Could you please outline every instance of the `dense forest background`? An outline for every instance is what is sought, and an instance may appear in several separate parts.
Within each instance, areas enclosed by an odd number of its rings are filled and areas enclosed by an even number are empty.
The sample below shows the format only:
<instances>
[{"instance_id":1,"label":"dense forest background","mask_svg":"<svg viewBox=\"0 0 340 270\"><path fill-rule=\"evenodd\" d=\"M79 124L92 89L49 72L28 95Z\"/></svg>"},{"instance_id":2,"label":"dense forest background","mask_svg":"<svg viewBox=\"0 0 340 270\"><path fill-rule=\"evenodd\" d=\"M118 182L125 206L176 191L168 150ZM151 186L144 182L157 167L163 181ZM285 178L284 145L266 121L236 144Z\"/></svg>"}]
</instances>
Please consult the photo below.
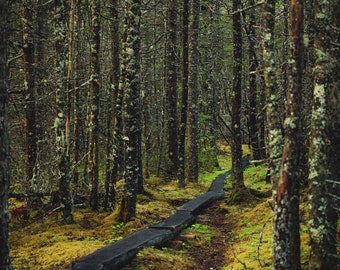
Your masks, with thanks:
<instances>
[{"instance_id":1,"label":"dense forest background","mask_svg":"<svg viewBox=\"0 0 340 270\"><path fill-rule=\"evenodd\" d=\"M127 221L136 215L137 194L143 192L143 179L155 175L178 181L179 188L198 180L198 172L218 169L218 140L227 141L232 150L232 185L234 194L241 194L245 190L242 167L242 144L248 144L252 150L252 159L268 163L268 178L273 187L274 228L273 263L275 269L299 269L299 198L303 192L308 191L311 246L310 269L336 269L336 243L339 196L339 173L337 166L340 155L339 87L338 78L340 25L339 12L340 2L336 0L320 1L248 1L130 0L126 1L66 0L45 1L39 0L7 1L1 0L1 59L1 94L7 96L2 101L5 107L2 117L7 120L9 155L2 160L9 165L10 177L9 196L28 198L30 207L38 207L44 194L53 194L63 214L63 223L73 223L72 209L74 204L85 204L95 211L120 209L120 220ZM4 181L4 200L8 197L5 176ZM125 185L117 187L116 182L123 178ZM117 193L123 194L121 202L116 200ZM0 220L8 221L8 216L2 215Z\"/></svg>"}]
</instances>

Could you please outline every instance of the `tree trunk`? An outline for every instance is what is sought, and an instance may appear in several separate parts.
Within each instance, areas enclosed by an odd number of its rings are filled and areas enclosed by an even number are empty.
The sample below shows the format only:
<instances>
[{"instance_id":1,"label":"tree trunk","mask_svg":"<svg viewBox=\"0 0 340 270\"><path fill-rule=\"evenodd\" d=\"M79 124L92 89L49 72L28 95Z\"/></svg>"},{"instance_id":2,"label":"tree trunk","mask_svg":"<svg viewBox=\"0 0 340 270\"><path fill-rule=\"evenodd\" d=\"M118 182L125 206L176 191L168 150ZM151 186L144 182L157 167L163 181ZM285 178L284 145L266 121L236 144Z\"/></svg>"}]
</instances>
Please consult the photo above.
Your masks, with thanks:
<instances>
[{"instance_id":1,"label":"tree trunk","mask_svg":"<svg viewBox=\"0 0 340 270\"><path fill-rule=\"evenodd\" d=\"M279 105L280 96L278 92L278 87L276 83L276 74L275 51L274 41L275 13L275 6L276 0L268 0L264 2L263 14L264 18L263 45L263 57L264 73L266 93L266 115L268 135L267 142L268 140L269 164L270 176L271 180L274 200L276 196L277 185L279 177L280 164L282 156L282 151L283 141L281 129L281 125Z\"/></svg>"},{"instance_id":2,"label":"tree trunk","mask_svg":"<svg viewBox=\"0 0 340 270\"><path fill-rule=\"evenodd\" d=\"M26 177L32 192L36 192L37 184L33 179L36 160L37 158L37 143L36 120L36 112L35 89L35 51L33 29L33 19L34 3L30 0L25 0L23 3L23 13L22 17L23 33L23 54L24 76L25 104L26 123L25 136L26 167Z\"/></svg>"},{"instance_id":3,"label":"tree trunk","mask_svg":"<svg viewBox=\"0 0 340 270\"><path fill-rule=\"evenodd\" d=\"M198 166L199 140L198 112L198 98L199 94L198 87L198 67L199 63L198 58L199 27L200 5L200 0L191 1L190 12L189 51L189 56L188 61L189 65L188 74L188 154L187 158L188 160L187 164L188 164L187 178L189 182L198 182L198 176L199 170Z\"/></svg>"},{"instance_id":4,"label":"tree trunk","mask_svg":"<svg viewBox=\"0 0 340 270\"><path fill-rule=\"evenodd\" d=\"M214 168L219 168L219 164L217 156L218 149L217 148L217 122L216 124L217 109L216 88L214 78L215 59L214 48L213 46L210 46L208 50L208 62L209 72L207 84L209 108L209 118L210 116L209 123L210 137L211 157L213 164ZM217 2L214 2L212 7L209 11L209 29L208 36L210 44L214 44L216 40L216 37L214 29L215 15L219 9Z\"/></svg>"},{"instance_id":5,"label":"tree trunk","mask_svg":"<svg viewBox=\"0 0 340 270\"><path fill-rule=\"evenodd\" d=\"M110 15L111 13L111 37L112 43L111 52L112 62L111 85L109 96L109 109L107 123L107 138L108 142L107 147L107 155L106 174L104 207L107 208L113 209L115 204L115 186L118 176L119 170L122 170L123 164L122 125L122 94L119 89L120 62L119 55L120 50L119 41L119 15L117 6L119 1L115 0L111 0Z\"/></svg>"},{"instance_id":6,"label":"tree trunk","mask_svg":"<svg viewBox=\"0 0 340 270\"><path fill-rule=\"evenodd\" d=\"M124 18L123 43L121 57L121 85L124 95L124 133L125 155L125 170L124 174L125 182L125 192L120 211L120 217L123 222L126 222L136 215L136 208L138 188L140 182L142 182L141 176L142 169L140 160L141 158L140 146L141 126L141 114L140 101L141 97L140 88L140 20L141 13L140 10L141 0L129 0L124 2Z\"/></svg>"},{"instance_id":7,"label":"tree trunk","mask_svg":"<svg viewBox=\"0 0 340 270\"><path fill-rule=\"evenodd\" d=\"M168 0L168 20L167 25L168 29L167 48L167 84L166 91L167 117L168 139L167 143L168 149L168 157L169 161L168 166L168 175L170 179L174 179L177 177L178 159L178 125L177 104L178 100L177 77L177 52L176 54L177 46L177 0Z\"/></svg>"},{"instance_id":8,"label":"tree trunk","mask_svg":"<svg viewBox=\"0 0 340 270\"><path fill-rule=\"evenodd\" d=\"M337 265L331 260L330 253L336 252L332 241L329 237L332 229L328 220L328 214L330 205L327 196L327 188L325 179L329 179L328 170L329 161L327 152L328 136L327 132L328 122L327 111L329 107L329 94L331 65L329 49L330 47L330 5L329 1L315 1L315 29L315 51L317 52L314 70L314 80L313 103L311 130L311 141L309 157L309 174L310 194L309 198L310 202L310 218L308 223L309 227L311 251L309 259L309 269L337 269Z\"/></svg>"},{"instance_id":9,"label":"tree trunk","mask_svg":"<svg viewBox=\"0 0 340 270\"><path fill-rule=\"evenodd\" d=\"M66 126L68 124L66 120L67 106L66 92L67 88L67 44L66 40L67 36L66 28L67 24L66 11L66 0L54 0L55 8L55 38L56 60L56 74L57 78L56 93L57 116L55 120L54 126L56 137L56 151L58 163L59 175L59 182L60 204L62 209L63 223L68 224L73 223L72 204L72 199L70 191L70 169L69 148L67 139L68 137Z\"/></svg>"},{"instance_id":10,"label":"tree trunk","mask_svg":"<svg viewBox=\"0 0 340 270\"><path fill-rule=\"evenodd\" d=\"M249 41L248 49L249 65L249 91L248 95L249 105L249 117L248 121L249 131L250 143L254 159L259 160L264 158L262 149L259 144L260 137L259 127L260 127L257 115L258 115L258 106L257 101L258 97L257 92L257 74L258 62L255 49L256 39L255 27L256 27L255 9L253 7L249 12L249 20L248 29L247 33ZM254 0L249 0L249 6L254 6Z\"/></svg>"},{"instance_id":11,"label":"tree trunk","mask_svg":"<svg viewBox=\"0 0 340 270\"><path fill-rule=\"evenodd\" d=\"M81 144L80 136L81 134L81 123L82 113L80 109L80 94L79 83L78 72L80 68L79 53L80 48L79 31L80 27L79 23L79 19L80 6L81 0L72 0L74 11L69 14L74 16L73 23L73 35L74 43L73 45L74 49L73 62L74 60L73 75L73 103L73 130L72 166L73 167L72 174L72 179L75 189L79 188L79 174L78 169L80 160Z\"/></svg>"},{"instance_id":12,"label":"tree trunk","mask_svg":"<svg viewBox=\"0 0 340 270\"><path fill-rule=\"evenodd\" d=\"M88 159L89 169L89 178L91 185L90 205L93 210L98 210L99 206L98 195L98 176L99 162L98 158L99 128L99 109L101 80L100 79L100 65L99 61L100 39L100 1L94 0L90 2L91 6L91 17L92 15L91 24L91 90L89 99L90 101L89 132L89 152Z\"/></svg>"},{"instance_id":13,"label":"tree trunk","mask_svg":"<svg viewBox=\"0 0 340 270\"><path fill-rule=\"evenodd\" d=\"M178 145L179 151L179 165L178 170L179 186L184 188L185 184L185 146L186 130L187 122L188 88L188 44L189 14L189 0L183 0L182 23L182 82L181 80L182 88L181 105L179 131L179 141Z\"/></svg>"},{"instance_id":14,"label":"tree trunk","mask_svg":"<svg viewBox=\"0 0 340 270\"><path fill-rule=\"evenodd\" d=\"M303 10L303 3L298 0L290 0L290 28L289 32L290 40L289 69L286 116L284 124L285 137L280 174L278 185L274 216L273 255L273 269L301 269L300 260L299 202L299 187L300 175L302 142L299 140L300 136L301 111L300 106L302 99L302 94L303 88L302 84L303 64L303 21L304 17Z\"/></svg>"},{"instance_id":15,"label":"tree trunk","mask_svg":"<svg viewBox=\"0 0 340 270\"><path fill-rule=\"evenodd\" d=\"M0 155L0 270L12 270L9 254L8 233L9 216L8 201L9 179L9 168L8 164L9 158L8 125L8 67L7 63L8 49L8 34L7 36L9 7L7 0L0 0L0 18L1 16L0 25L0 150L1 148Z\"/></svg>"},{"instance_id":16,"label":"tree trunk","mask_svg":"<svg viewBox=\"0 0 340 270\"><path fill-rule=\"evenodd\" d=\"M233 0L233 43L234 47L233 52L233 73L232 108L232 128L232 141L231 145L232 161L232 170L233 174L232 179L232 186L233 192L238 192L239 190L244 188L243 172L242 163L242 146L241 123L242 90L242 28L241 13L239 10L241 7L241 0Z\"/></svg>"}]
</instances>

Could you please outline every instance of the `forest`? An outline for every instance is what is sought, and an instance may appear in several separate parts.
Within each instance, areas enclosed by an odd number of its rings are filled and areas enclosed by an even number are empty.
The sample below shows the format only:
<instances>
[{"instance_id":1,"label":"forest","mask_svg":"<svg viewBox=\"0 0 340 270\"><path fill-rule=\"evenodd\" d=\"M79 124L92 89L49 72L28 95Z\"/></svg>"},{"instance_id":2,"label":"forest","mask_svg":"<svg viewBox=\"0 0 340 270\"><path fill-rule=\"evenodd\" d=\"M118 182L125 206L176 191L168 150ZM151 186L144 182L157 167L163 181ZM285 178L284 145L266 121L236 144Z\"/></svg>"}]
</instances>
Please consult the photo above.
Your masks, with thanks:
<instances>
[{"instance_id":1,"label":"forest","mask_svg":"<svg viewBox=\"0 0 340 270\"><path fill-rule=\"evenodd\" d=\"M207 191L215 178L230 169L224 188L224 198L213 205L167 247L143 249L127 269L322 269L340 269L338 221L340 204L340 98L340 0L166 0L0 0L0 270L21 269L70 269L73 261L165 218L174 213L179 206ZM214 254L218 254L218 265L206 265L202 262ZM240 254L241 244L248 248L245 256ZM249 167L244 168L244 160L250 161ZM258 241L249 242L257 235Z\"/></svg>"}]
</instances>

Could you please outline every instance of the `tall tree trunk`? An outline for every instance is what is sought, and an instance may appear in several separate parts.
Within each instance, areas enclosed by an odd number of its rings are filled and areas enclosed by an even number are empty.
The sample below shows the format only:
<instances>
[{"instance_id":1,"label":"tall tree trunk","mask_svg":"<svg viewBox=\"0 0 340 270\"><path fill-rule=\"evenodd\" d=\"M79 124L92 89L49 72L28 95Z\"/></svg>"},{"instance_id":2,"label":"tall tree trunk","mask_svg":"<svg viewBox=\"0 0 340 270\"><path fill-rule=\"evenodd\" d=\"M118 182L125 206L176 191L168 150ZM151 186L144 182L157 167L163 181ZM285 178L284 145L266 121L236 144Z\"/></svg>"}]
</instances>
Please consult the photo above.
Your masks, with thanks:
<instances>
[{"instance_id":1,"label":"tall tree trunk","mask_svg":"<svg viewBox=\"0 0 340 270\"><path fill-rule=\"evenodd\" d=\"M112 67L111 82L108 118L107 121L107 141L108 139L107 150L106 179L105 186L105 194L104 207L107 208L113 209L115 204L115 186L118 176L119 170L121 170L123 166L123 156L122 133L122 94L119 90L120 61L119 56L120 49L119 42L119 23L118 0L111 0L110 6L111 22L111 35L112 45L111 49L112 59Z\"/></svg>"},{"instance_id":2,"label":"tall tree trunk","mask_svg":"<svg viewBox=\"0 0 340 270\"><path fill-rule=\"evenodd\" d=\"M218 149L217 148L217 125L216 121L217 113L217 109L216 102L217 104L216 95L216 88L214 78L215 58L214 51L214 47L210 45L208 54L209 77L207 83L208 92L209 98L208 100L209 104L209 112L210 120L209 118L210 141L210 145L212 152L212 160L214 168L219 168L219 164L217 156ZM209 11L209 27L208 38L210 44L214 44L216 40L216 37L214 29L215 14L219 9L219 4L215 1Z\"/></svg>"},{"instance_id":3,"label":"tall tree trunk","mask_svg":"<svg viewBox=\"0 0 340 270\"><path fill-rule=\"evenodd\" d=\"M259 144L259 138L260 134L259 129L259 122L257 116L258 112L257 95L257 74L258 62L255 49L256 39L255 27L256 27L255 9L253 7L249 12L249 24L247 33L249 41L248 55L249 59L249 91L248 95L249 105L249 123L250 143L254 159L259 160L263 158L262 151ZM249 0L249 6L254 6L254 0Z\"/></svg>"},{"instance_id":4,"label":"tall tree trunk","mask_svg":"<svg viewBox=\"0 0 340 270\"><path fill-rule=\"evenodd\" d=\"M26 177L30 187L31 191L37 191L33 189L38 187L36 182L35 184L33 179L35 166L37 157L37 143L36 120L36 111L35 88L35 52L33 28L33 14L35 5L32 0L23 0L23 7L22 23L23 27L23 54L24 76L25 104L26 123L25 136L26 168Z\"/></svg>"},{"instance_id":5,"label":"tall tree trunk","mask_svg":"<svg viewBox=\"0 0 340 270\"><path fill-rule=\"evenodd\" d=\"M121 56L121 84L124 94L124 132L125 154L125 170L124 175L126 188L120 211L120 217L123 222L126 222L136 215L136 208L138 188L143 179L140 179L142 170L141 163L141 150L140 146L141 140L141 106L140 102L141 96L140 89L140 19L141 13L140 9L141 5L141 0L129 0L124 2L124 17L123 42Z\"/></svg>"},{"instance_id":6,"label":"tall tree trunk","mask_svg":"<svg viewBox=\"0 0 340 270\"><path fill-rule=\"evenodd\" d=\"M8 202L9 180L9 168L8 164L9 158L8 125L8 67L7 63L8 49L8 23L9 5L7 0L0 0L0 18L1 16L0 25L0 150L1 148L0 155L0 270L12 270L9 253L8 234L9 215Z\"/></svg>"},{"instance_id":7,"label":"tall tree trunk","mask_svg":"<svg viewBox=\"0 0 340 270\"><path fill-rule=\"evenodd\" d=\"M198 182L198 175L199 171L198 164L199 142L198 110L198 98L199 94L198 87L198 67L199 63L198 59L199 27L200 5L200 0L191 1L190 9L190 13L189 50L189 55L188 62L189 66L188 73L188 138L188 150L187 163L188 165L187 178L189 182Z\"/></svg>"},{"instance_id":8,"label":"tall tree trunk","mask_svg":"<svg viewBox=\"0 0 340 270\"><path fill-rule=\"evenodd\" d=\"M299 191L301 151L303 142L300 141L300 134L301 115L300 104L302 100L302 95L303 87L302 83L303 65L303 22L304 18L303 9L303 3L298 0L290 0L290 29L289 31L290 41L289 69L286 116L284 124L285 137L280 174L278 185L274 216L273 257L273 265L274 269L301 269L300 260L299 202Z\"/></svg>"},{"instance_id":9,"label":"tall tree trunk","mask_svg":"<svg viewBox=\"0 0 340 270\"><path fill-rule=\"evenodd\" d=\"M178 145L179 151L179 165L178 170L179 186L184 188L185 184L185 140L186 136L187 116L188 91L188 47L189 11L189 0L183 0L182 23L182 79L181 83L182 87L181 106L180 114L179 135L179 141Z\"/></svg>"},{"instance_id":10,"label":"tall tree trunk","mask_svg":"<svg viewBox=\"0 0 340 270\"><path fill-rule=\"evenodd\" d=\"M327 145L329 140L327 132L329 119L327 115L329 104L331 66L329 49L330 45L330 5L329 1L317 1L315 3L315 31L315 46L316 54L314 82L312 119L311 126L311 141L309 157L309 165L310 169L309 173L310 193L309 191L310 209L310 218L308 224L309 226L311 251L309 259L309 269L337 269L336 262L333 262L329 254L336 252L334 244L330 238L331 224L328 220L329 204L327 193L327 187L325 179L329 179L328 167L329 161L328 156Z\"/></svg>"},{"instance_id":11,"label":"tall tree trunk","mask_svg":"<svg viewBox=\"0 0 340 270\"><path fill-rule=\"evenodd\" d=\"M56 60L56 75L57 79L56 92L56 102L58 113L54 125L56 137L56 151L58 163L59 175L59 183L60 203L62 210L63 223L68 224L73 223L72 204L72 199L70 191L70 163L68 142L67 140L68 136L66 127L67 123L66 119L67 109L67 101L66 97L67 83L67 35L66 29L67 25L66 10L66 0L54 0L55 10L55 38Z\"/></svg>"},{"instance_id":12,"label":"tall tree trunk","mask_svg":"<svg viewBox=\"0 0 340 270\"><path fill-rule=\"evenodd\" d=\"M275 22L275 6L276 0L266 0L264 4L263 11L264 28L263 35L263 57L264 73L266 93L266 113L268 136L269 167L273 193L273 197L276 198L277 182L278 184L280 166L282 155L283 138L281 130L281 125L279 105L280 96L278 92L278 88L276 82L276 75L275 50L274 40L275 38L274 32Z\"/></svg>"},{"instance_id":13,"label":"tall tree trunk","mask_svg":"<svg viewBox=\"0 0 340 270\"><path fill-rule=\"evenodd\" d=\"M73 168L72 173L72 179L75 189L79 188L79 174L78 170L80 159L80 155L81 149L80 145L81 123L82 114L80 108L80 94L79 83L78 72L80 68L79 55L80 46L79 33L80 26L79 17L81 0L72 0L74 10L72 13L74 17L73 21L73 25L74 33L73 31L74 47L74 53L73 84L73 131L73 137L72 144L73 142L72 155L72 164Z\"/></svg>"},{"instance_id":14,"label":"tall tree trunk","mask_svg":"<svg viewBox=\"0 0 340 270\"><path fill-rule=\"evenodd\" d=\"M168 175L170 179L174 179L177 177L178 159L178 125L177 104L178 100L177 77L177 53L176 55L177 45L177 0L168 0L168 21L167 25L168 29L167 48L167 84L166 91L167 117L168 139L167 143L169 164L168 165Z\"/></svg>"},{"instance_id":15,"label":"tall tree trunk","mask_svg":"<svg viewBox=\"0 0 340 270\"><path fill-rule=\"evenodd\" d=\"M99 128L99 111L100 85L101 87L100 74L99 54L100 46L100 1L94 0L91 3L91 83L90 104L89 129L89 147L88 164L90 165L88 169L89 171L89 178L91 185L90 205L93 210L98 210L99 206L98 195L98 174L99 162L98 158Z\"/></svg>"},{"instance_id":16,"label":"tall tree trunk","mask_svg":"<svg viewBox=\"0 0 340 270\"><path fill-rule=\"evenodd\" d=\"M244 188L243 172L242 163L242 146L241 123L242 90L242 28L241 13L239 9L241 8L241 0L233 0L233 43L234 47L233 52L233 78L232 101L232 140L231 144L232 162L232 170L233 174L232 179L232 187L235 193L241 189Z\"/></svg>"},{"instance_id":17,"label":"tall tree trunk","mask_svg":"<svg viewBox=\"0 0 340 270\"><path fill-rule=\"evenodd\" d=\"M330 256L337 254L337 245L334 245L334 239L336 239L338 232L338 224L340 204L340 173L339 169L340 159L340 79L338 75L340 68L340 46L339 48L340 40L340 13L338 12L340 9L340 0L332 0L331 11L332 19L331 26L332 31L331 33L332 41L331 59L334 61L331 66L333 66L332 73L332 86L330 89L330 101L329 105L330 109L329 117L330 143L331 146L329 156L330 183L327 184L327 188L329 193L328 195L332 197L331 204L328 213L328 222L330 225L329 237L332 241L333 245L329 255ZM332 257L333 262L337 261L337 256ZM332 194L337 196L331 196Z\"/></svg>"}]
</instances>

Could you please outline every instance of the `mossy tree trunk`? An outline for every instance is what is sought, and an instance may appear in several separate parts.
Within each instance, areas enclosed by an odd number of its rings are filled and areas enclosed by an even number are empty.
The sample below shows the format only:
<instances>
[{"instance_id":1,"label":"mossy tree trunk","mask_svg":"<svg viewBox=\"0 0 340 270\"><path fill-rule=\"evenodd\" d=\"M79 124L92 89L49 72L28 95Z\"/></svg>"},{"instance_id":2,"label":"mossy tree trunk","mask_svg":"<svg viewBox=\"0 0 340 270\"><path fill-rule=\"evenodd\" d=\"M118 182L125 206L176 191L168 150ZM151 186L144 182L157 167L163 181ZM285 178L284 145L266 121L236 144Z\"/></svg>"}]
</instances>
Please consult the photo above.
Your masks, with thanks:
<instances>
[{"instance_id":1,"label":"mossy tree trunk","mask_svg":"<svg viewBox=\"0 0 340 270\"><path fill-rule=\"evenodd\" d=\"M278 91L277 81L276 77L275 46L274 42L275 38L274 32L275 24L275 6L276 0L265 0L263 8L263 22L264 26L263 33L263 59L264 73L266 97L266 114L267 130L268 136L267 141L269 157L269 166L271 183L272 183L273 196L275 199L278 179L279 177L280 163L282 155L283 138L281 130L281 125L279 105L279 101L281 97Z\"/></svg>"},{"instance_id":2,"label":"mossy tree trunk","mask_svg":"<svg viewBox=\"0 0 340 270\"><path fill-rule=\"evenodd\" d=\"M192 1L191 0L189 22L190 20L189 37L189 56L188 61L189 65L188 74L188 118L187 122L188 126L188 148L187 163L188 167L187 172L187 180L190 182L198 182L198 175L199 171L198 164L199 142L198 110L198 98L199 94L198 87L198 67L199 63L198 58L199 27L200 7L200 0Z\"/></svg>"},{"instance_id":3,"label":"mossy tree trunk","mask_svg":"<svg viewBox=\"0 0 340 270\"><path fill-rule=\"evenodd\" d=\"M177 64L177 4L178 0L168 0L168 7L167 30L168 36L166 42L167 52L166 61L167 65L166 94L167 122L168 136L167 144L168 150L168 176L172 179L177 179L178 159L178 117L177 110L178 96L177 73L178 71Z\"/></svg>"},{"instance_id":4,"label":"mossy tree trunk","mask_svg":"<svg viewBox=\"0 0 340 270\"><path fill-rule=\"evenodd\" d=\"M100 47L100 1L94 0L90 2L91 8L91 53L90 57L91 67L91 83L89 99L90 105L89 128L88 126L89 138L88 144L89 142L88 166L89 178L91 185L90 205L93 210L98 210L99 206L98 193L98 177L99 161L98 157L99 139L99 120L100 86L101 88L100 71L99 55Z\"/></svg>"},{"instance_id":5,"label":"mossy tree trunk","mask_svg":"<svg viewBox=\"0 0 340 270\"><path fill-rule=\"evenodd\" d=\"M33 180L35 166L37 157L37 142L36 119L35 80L35 60L34 29L34 22L33 18L35 5L32 0L25 0L23 3L22 18L23 40L23 59L24 75L25 107L26 122L25 129L25 136L26 168L26 176L31 192L36 192L39 190L33 190L37 187Z\"/></svg>"},{"instance_id":6,"label":"mossy tree trunk","mask_svg":"<svg viewBox=\"0 0 340 270\"><path fill-rule=\"evenodd\" d=\"M317 1L315 3L315 46L316 58L314 72L313 106L311 124L311 140L309 158L309 174L310 194L309 198L310 202L310 218L308 223L309 227L311 251L309 259L309 269L337 269L337 266L330 255L336 253L335 245L331 242L335 239L330 238L333 224L328 220L329 207L331 207L327 194L327 183L325 180L330 179L328 168L329 160L328 156L327 145L329 140L327 132L329 119L328 117L330 86L331 59L329 50L330 46L330 5L329 1Z\"/></svg>"},{"instance_id":7,"label":"mossy tree trunk","mask_svg":"<svg viewBox=\"0 0 340 270\"><path fill-rule=\"evenodd\" d=\"M301 151L303 142L299 141L299 137L301 118L301 110L300 106L302 99L302 95L303 87L302 83L303 65L303 29L304 23L303 2L299 0L290 0L290 28L289 30L290 44L287 101L286 110L286 117L284 123L284 129L285 135L281 166L274 212L273 237L273 269L292 269L297 270L301 269L300 260L300 240L299 207L299 197L300 169Z\"/></svg>"},{"instance_id":8,"label":"mossy tree trunk","mask_svg":"<svg viewBox=\"0 0 340 270\"><path fill-rule=\"evenodd\" d=\"M241 0L233 0L233 47L233 74L232 105L231 121L232 136L231 148L232 158L232 189L237 192L244 188L244 184L242 162L242 146L241 123L242 90L242 46L243 48L242 39L242 34L241 5Z\"/></svg>"},{"instance_id":9,"label":"mossy tree trunk","mask_svg":"<svg viewBox=\"0 0 340 270\"><path fill-rule=\"evenodd\" d=\"M208 50L208 68L209 68L207 84L209 113L209 127L210 135L209 133L210 140L211 154L212 164L214 168L219 168L219 164L217 156L218 151L217 146L217 124L216 120L217 116L217 105L216 107L217 101L216 95L215 72L215 50L214 46L210 46ZM217 41L216 34L214 30L215 21L216 19L216 15L219 10L219 6L218 2L214 2L209 10L209 27L208 34L209 44L213 44Z\"/></svg>"},{"instance_id":10,"label":"mossy tree trunk","mask_svg":"<svg viewBox=\"0 0 340 270\"><path fill-rule=\"evenodd\" d=\"M119 88L120 66L120 60L119 55L120 51L119 36L119 23L118 0L111 0L110 4L111 24L111 39L112 43L111 48L112 60L111 83L109 98L110 96L107 124L107 158L106 169L105 192L104 208L109 209L107 208L113 209L115 204L115 185L120 173L122 173L123 163L123 155L122 132L123 128L122 113L122 93Z\"/></svg>"},{"instance_id":11,"label":"mossy tree trunk","mask_svg":"<svg viewBox=\"0 0 340 270\"><path fill-rule=\"evenodd\" d=\"M188 42L189 20L189 0L183 0L182 15L182 78L181 82L182 88L181 102L180 113L179 136L179 141L178 145L179 151L179 163L178 170L179 186L184 188L185 184L185 142L186 136L187 116L188 94Z\"/></svg>"},{"instance_id":12,"label":"mossy tree trunk","mask_svg":"<svg viewBox=\"0 0 340 270\"><path fill-rule=\"evenodd\" d=\"M57 79L56 94L57 116L55 120L54 126L56 138L56 151L58 163L59 177L59 186L60 204L62 211L63 223L68 224L73 223L72 204L73 206L70 188L70 163L67 127L68 123L66 116L67 114L67 61L68 57L67 50L67 33L66 29L67 25L66 8L67 4L65 0L54 0L55 10L55 38L56 60L56 67L55 71Z\"/></svg>"},{"instance_id":13,"label":"mossy tree trunk","mask_svg":"<svg viewBox=\"0 0 340 270\"><path fill-rule=\"evenodd\" d=\"M261 79L261 73L259 77L257 72L259 65L258 57L256 54L256 49L257 35L255 30L256 28L256 12L255 8L249 9L249 18L248 27L245 27L249 42L248 46L249 68L249 93L248 91L249 109L248 124L251 149L255 160L260 160L265 158L265 151L264 146L260 144L261 128L260 118L261 113L259 109L258 110L259 106L258 102L259 98L257 86L258 82L258 77ZM249 0L248 3L249 6L254 6L255 3L254 0Z\"/></svg>"},{"instance_id":14,"label":"mossy tree trunk","mask_svg":"<svg viewBox=\"0 0 340 270\"><path fill-rule=\"evenodd\" d=\"M125 182L125 192L120 211L120 217L123 222L127 222L136 215L137 194L143 181L142 177L141 156L141 106L140 102L141 98L140 77L140 18L141 14L140 10L141 0L129 0L124 2L124 18L123 39L121 55L121 74L120 85L124 94L123 112L124 120L124 134L125 156L125 170L124 174Z\"/></svg>"},{"instance_id":15,"label":"mossy tree trunk","mask_svg":"<svg viewBox=\"0 0 340 270\"><path fill-rule=\"evenodd\" d=\"M8 235L9 213L8 202L9 180L9 168L8 164L9 158L8 125L8 67L7 63L8 51L8 36L7 34L8 24L7 20L9 11L9 5L7 0L0 0L0 18L1 16L0 25L0 270L12 270L9 253Z\"/></svg>"}]
</instances>

